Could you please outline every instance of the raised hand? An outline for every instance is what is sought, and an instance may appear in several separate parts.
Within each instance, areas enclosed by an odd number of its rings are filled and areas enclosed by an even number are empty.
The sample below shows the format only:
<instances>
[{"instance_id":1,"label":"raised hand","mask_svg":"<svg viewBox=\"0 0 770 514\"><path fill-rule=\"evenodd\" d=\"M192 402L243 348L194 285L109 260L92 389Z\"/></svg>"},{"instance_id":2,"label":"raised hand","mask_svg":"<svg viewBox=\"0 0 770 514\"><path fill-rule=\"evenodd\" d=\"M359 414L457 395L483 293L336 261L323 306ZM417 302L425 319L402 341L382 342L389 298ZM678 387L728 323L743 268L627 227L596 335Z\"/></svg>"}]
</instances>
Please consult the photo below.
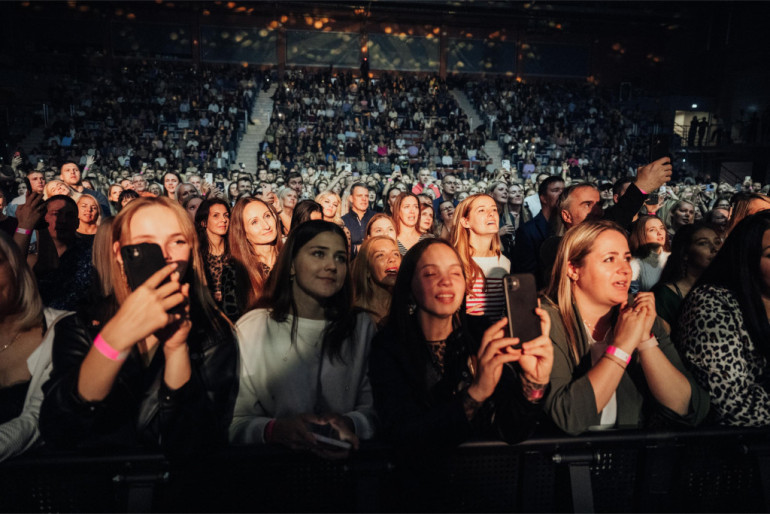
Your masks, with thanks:
<instances>
[{"instance_id":1,"label":"raised hand","mask_svg":"<svg viewBox=\"0 0 770 514\"><path fill-rule=\"evenodd\" d=\"M169 313L173 308L186 303L186 291L190 289L182 287L176 263L171 263L155 273L143 284L127 297L114 317L107 323L102 331L103 336L116 351L126 351L138 342L168 326L181 321L185 316L180 313ZM184 330L184 322L174 333ZM170 278L168 282L162 283L166 278Z\"/></svg>"}]
</instances>

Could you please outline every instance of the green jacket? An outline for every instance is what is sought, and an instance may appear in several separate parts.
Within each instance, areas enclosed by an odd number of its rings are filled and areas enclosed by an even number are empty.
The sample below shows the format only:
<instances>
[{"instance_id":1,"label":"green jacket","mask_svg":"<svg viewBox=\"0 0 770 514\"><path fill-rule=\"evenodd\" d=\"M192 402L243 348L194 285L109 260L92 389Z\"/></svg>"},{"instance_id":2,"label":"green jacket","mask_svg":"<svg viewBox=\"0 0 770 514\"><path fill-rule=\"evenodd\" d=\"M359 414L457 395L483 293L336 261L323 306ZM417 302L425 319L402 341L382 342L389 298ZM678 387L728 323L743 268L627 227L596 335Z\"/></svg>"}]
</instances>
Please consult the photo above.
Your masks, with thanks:
<instances>
[{"instance_id":1,"label":"green jacket","mask_svg":"<svg viewBox=\"0 0 770 514\"><path fill-rule=\"evenodd\" d=\"M542 301L552 320L550 335L554 345L554 362L550 380L550 390L545 400L544 410L559 428L573 435L586 431L590 426L599 425L601 416L597 409L595 395L587 374L592 367L588 336L579 313L577 312L579 330L578 339L579 363L575 363L569 344L566 330L556 306L547 301ZM691 388L690 406L687 415L681 416L658 403L648 389L638 354L634 354L616 390L617 408L616 427L641 427L644 423L644 413L650 406L661 412L664 416L681 424L693 426L703 421L709 410L709 394L699 386L684 366L660 319L656 319L653 329L661 350L673 365L686 376Z\"/></svg>"}]
</instances>

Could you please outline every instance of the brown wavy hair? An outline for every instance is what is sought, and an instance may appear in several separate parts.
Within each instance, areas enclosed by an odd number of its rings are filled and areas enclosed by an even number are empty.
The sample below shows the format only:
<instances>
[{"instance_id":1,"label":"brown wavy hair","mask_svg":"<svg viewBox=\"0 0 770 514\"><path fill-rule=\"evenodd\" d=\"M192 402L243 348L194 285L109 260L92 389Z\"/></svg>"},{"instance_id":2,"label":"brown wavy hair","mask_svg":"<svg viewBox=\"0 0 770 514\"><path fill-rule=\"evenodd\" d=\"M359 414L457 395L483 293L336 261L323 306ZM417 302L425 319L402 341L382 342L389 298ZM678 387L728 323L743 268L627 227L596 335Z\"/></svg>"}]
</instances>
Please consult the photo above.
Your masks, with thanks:
<instances>
[{"instance_id":1,"label":"brown wavy hair","mask_svg":"<svg viewBox=\"0 0 770 514\"><path fill-rule=\"evenodd\" d=\"M282 224L279 217L271 205L261 199L254 197L243 197L237 201L232 210L228 240L231 256L235 264L239 278L238 282L239 286L238 301L244 312L253 309L264 288L269 272L266 268L266 263L262 263L259 257L248 240L244 226L244 211L247 206L256 202L263 204L273 216L276 222L276 236L274 241L270 244L276 257L276 261L283 246L282 237ZM243 288L245 283L249 284L248 289Z\"/></svg>"}]
</instances>

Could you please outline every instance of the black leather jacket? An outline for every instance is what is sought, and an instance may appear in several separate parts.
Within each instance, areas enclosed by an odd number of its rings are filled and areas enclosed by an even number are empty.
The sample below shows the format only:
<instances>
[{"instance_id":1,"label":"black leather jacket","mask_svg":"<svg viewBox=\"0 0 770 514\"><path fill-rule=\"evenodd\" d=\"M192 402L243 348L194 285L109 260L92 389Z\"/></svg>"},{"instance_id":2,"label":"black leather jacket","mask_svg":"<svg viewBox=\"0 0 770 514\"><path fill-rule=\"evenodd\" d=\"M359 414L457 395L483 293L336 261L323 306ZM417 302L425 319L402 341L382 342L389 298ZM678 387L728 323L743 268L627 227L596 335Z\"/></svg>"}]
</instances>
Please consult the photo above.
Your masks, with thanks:
<instances>
[{"instance_id":1,"label":"black leather jacket","mask_svg":"<svg viewBox=\"0 0 770 514\"><path fill-rule=\"evenodd\" d=\"M237 346L234 333L213 335L197 330L194 323L188 341L192 370L191 378L185 385L172 392L163 381L165 359L162 349L156 351L149 366L145 366L137 349L133 348L122 367L108 396L103 401L87 402L77 392L77 383L81 364L89 351L98 329L89 329L76 314L59 321L53 345L53 371L43 387L45 395L40 414L40 429L45 441L56 446L71 448L142 446L161 449L169 456L189 455L226 444L227 432L237 391Z\"/></svg>"},{"instance_id":2,"label":"black leather jacket","mask_svg":"<svg viewBox=\"0 0 770 514\"><path fill-rule=\"evenodd\" d=\"M513 444L530 436L542 414L542 405L531 403L525 399L517 372L513 366L505 366L502 375L493 395L482 406L471 422L467 419L463 404L463 393L472 383L472 375L468 365L470 355L476 353L477 344L467 330L458 329L448 338L444 358L445 370L443 374L438 373L430 362L430 354L419 326L415 321L409 334L397 334L389 325L378 332L372 341L369 374L374 396L375 408L382 423L382 434L385 439L399 446L430 448L446 448L458 445L472 438L500 440Z\"/></svg>"}]
</instances>

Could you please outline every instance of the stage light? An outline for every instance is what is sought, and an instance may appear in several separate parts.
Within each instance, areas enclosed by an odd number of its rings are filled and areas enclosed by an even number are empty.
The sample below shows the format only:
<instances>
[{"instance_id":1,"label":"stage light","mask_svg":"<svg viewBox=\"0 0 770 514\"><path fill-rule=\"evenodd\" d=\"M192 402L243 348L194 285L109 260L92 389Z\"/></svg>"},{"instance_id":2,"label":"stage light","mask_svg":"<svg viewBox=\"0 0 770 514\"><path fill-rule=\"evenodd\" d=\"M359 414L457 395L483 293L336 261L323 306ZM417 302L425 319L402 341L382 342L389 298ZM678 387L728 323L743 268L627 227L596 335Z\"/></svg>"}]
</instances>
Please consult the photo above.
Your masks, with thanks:
<instances>
[{"instance_id":1,"label":"stage light","mask_svg":"<svg viewBox=\"0 0 770 514\"><path fill-rule=\"evenodd\" d=\"M696 109L698 108L698 104L693 103L691 106L692 109Z\"/></svg>"}]
</instances>

